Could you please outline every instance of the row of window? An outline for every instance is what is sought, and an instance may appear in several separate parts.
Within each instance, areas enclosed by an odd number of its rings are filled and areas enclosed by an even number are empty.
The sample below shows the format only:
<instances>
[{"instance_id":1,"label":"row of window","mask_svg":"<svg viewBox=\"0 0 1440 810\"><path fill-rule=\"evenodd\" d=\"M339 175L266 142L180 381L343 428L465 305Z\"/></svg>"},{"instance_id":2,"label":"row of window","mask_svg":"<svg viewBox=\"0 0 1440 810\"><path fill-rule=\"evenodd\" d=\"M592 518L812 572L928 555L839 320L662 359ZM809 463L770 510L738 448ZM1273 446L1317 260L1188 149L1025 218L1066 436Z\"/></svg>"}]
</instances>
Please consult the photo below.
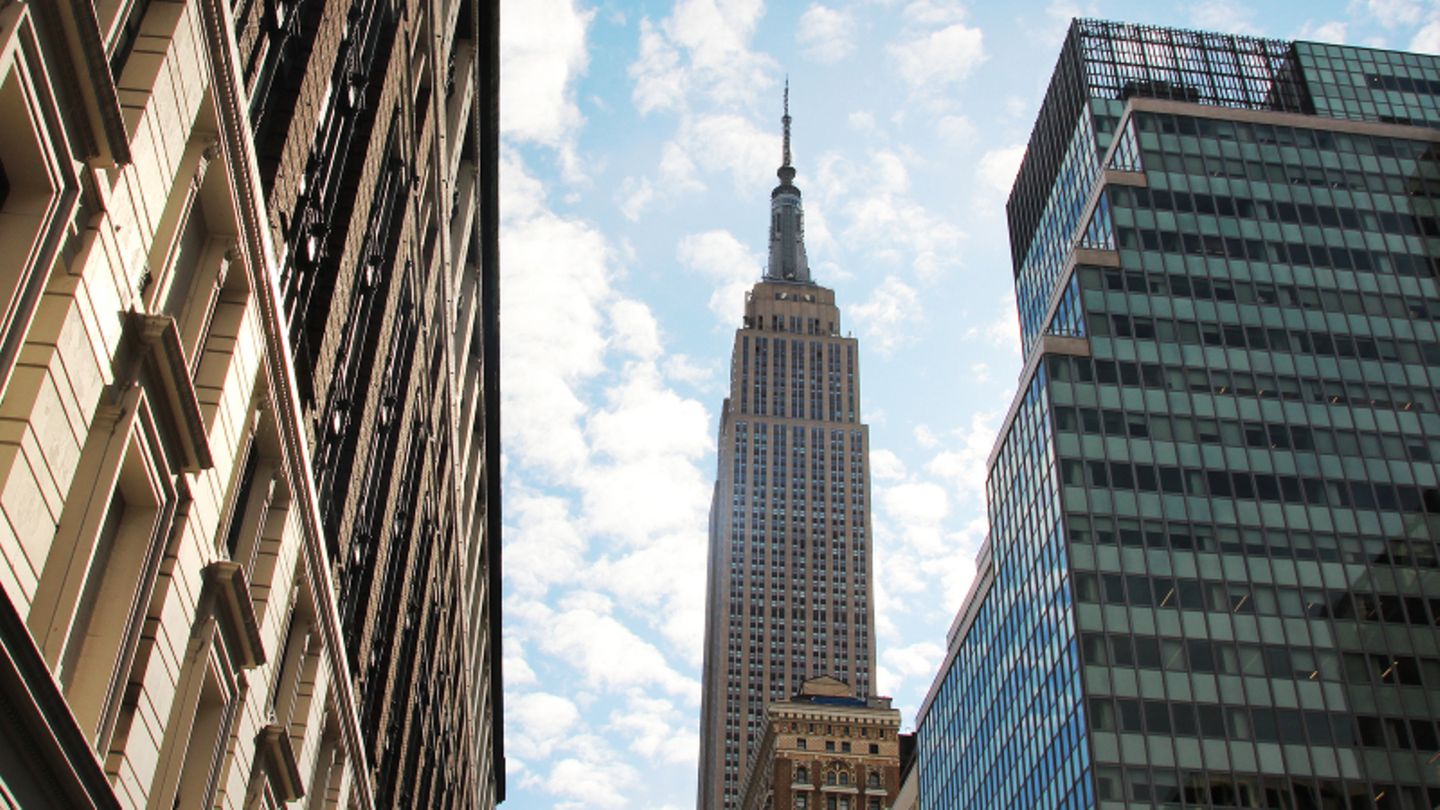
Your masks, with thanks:
<instances>
[{"instance_id":1,"label":"row of window","mask_svg":"<svg viewBox=\"0 0 1440 810\"><path fill-rule=\"evenodd\" d=\"M1181 521L1145 521L1143 525L1135 519L1112 519L1071 513L1067 518L1070 543L1078 545L1093 544L1185 552L1198 551L1263 558L1268 555L1274 558L1344 562L1360 565L1409 566L1431 569L1440 567L1440 543L1421 537L1359 536L1284 530L1274 527L1191 524ZM1405 528L1413 532L1425 530L1420 525Z\"/></svg>"},{"instance_id":2,"label":"row of window","mask_svg":"<svg viewBox=\"0 0 1440 810\"><path fill-rule=\"evenodd\" d=\"M1250 220L1347 229L1367 233L1387 233L1409 236L1440 236L1440 218L1409 212L1370 210L1305 201L1267 200L1232 195L1116 185L1111 185L1108 190L1115 205L1131 208L1174 211L1178 213L1233 217Z\"/></svg>"},{"instance_id":3,"label":"row of window","mask_svg":"<svg viewBox=\"0 0 1440 810\"><path fill-rule=\"evenodd\" d=\"M1111 635L1087 632L1082 634L1083 661L1088 665L1120 667L1304 680L1339 680L1342 662L1345 676L1351 684L1418 686L1429 685L1440 695L1440 658L1372 653L1349 653L1265 644L1234 643L1201 639L1181 639L1143 635Z\"/></svg>"},{"instance_id":4,"label":"row of window","mask_svg":"<svg viewBox=\"0 0 1440 810\"><path fill-rule=\"evenodd\" d=\"M1096 795L1107 801L1131 801L1154 807L1169 808L1262 808L1269 810L1321 809L1326 810L1427 810L1440 804L1440 788L1387 783L1371 785L1358 781L1321 780L1318 784L1301 779L1282 776L1233 775L1225 773L1134 768L1124 769L1101 766L1096 768Z\"/></svg>"},{"instance_id":5,"label":"row of window","mask_svg":"<svg viewBox=\"0 0 1440 810\"><path fill-rule=\"evenodd\" d=\"M1369 510L1440 513L1440 492L1415 486L1366 480L1347 480L1312 476L1284 475L1245 471L1203 470L1197 468L1116 461L1061 459L1061 481L1068 486L1085 486L1196 496L1205 496Z\"/></svg>"},{"instance_id":6,"label":"row of window","mask_svg":"<svg viewBox=\"0 0 1440 810\"><path fill-rule=\"evenodd\" d=\"M1349 592L1331 592L1328 599L1321 590L1183 577L1176 578L1134 574L1076 572L1074 576L1076 600L1081 603L1176 609L1239 614L1340 619L1440 627L1440 598L1413 595L1375 594L1356 590Z\"/></svg>"},{"instance_id":7,"label":"row of window","mask_svg":"<svg viewBox=\"0 0 1440 810\"><path fill-rule=\"evenodd\" d=\"M1342 714L1320 711L1139 699L1093 697L1087 702L1092 730L1106 732L1143 733L1167 736L1198 737L1296 745L1387 748L1416 751L1428 757L1440 750L1440 738L1433 720L1427 719Z\"/></svg>"},{"instance_id":8,"label":"row of window","mask_svg":"<svg viewBox=\"0 0 1440 810\"><path fill-rule=\"evenodd\" d=\"M1314 402L1335 405L1343 403L1361 407L1427 412L1436 410L1435 390L1427 386L1367 381L1368 373L1355 363L1340 364L1337 375L1325 378L1272 373L1265 371L1239 371L1197 366L1187 367L1179 364L1179 345L1161 344L1161 354L1173 354L1174 361L1161 368L1165 390L1227 396ZM1107 361L1097 360L1093 366L1089 358L1051 356L1050 365L1058 382L1095 380ZM1140 380L1154 379L1142 364Z\"/></svg>"},{"instance_id":9,"label":"row of window","mask_svg":"<svg viewBox=\"0 0 1440 810\"><path fill-rule=\"evenodd\" d=\"M1432 311L1440 312L1440 298L1425 293L1401 295L1322 288L1284 283L1194 276L1181 273L1151 272L1135 269L1080 267L1078 272L1087 289L1102 289L1115 292L1129 292L1144 296L1169 296L1203 301L1293 307L1356 315L1384 316L1399 319L1410 317L1421 319L1429 317Z\"/></svg>"},{"instance_id":10,"label":"row of window","mask_svg":"<svg viewBox=\"0 0 1440 810\"><path fill-rule=\"evenodd\" d=\"M1090 318L1093 335L1149 339L1241 349L1248 349L1335 356L1344 358L1440 366L1440 342L1371 337L1361 334L1337 334L1323 331L1213 322L1196 323L1186 320L1173 323L1167 317L1155 318L1112 313L1108 318Z\"/></svg>"},{"instance_id":11,"label":"row of window","mask_svg":"<svg viewBox=\"0 0 1440 810\"><path fill-rule=\"evenodd\" d=\"M1084 407L1054 406L1056 430L1122 437L1219 444L1230 447L1288 450L1357 457L1430 462L1440 453L1440 439L1375 431L1359 431L1321 426L1192 417L1175 414L1168 416ZM1148 370L1159 366L1122 362L1117 365Z\"/></svg>"}]
</instances>

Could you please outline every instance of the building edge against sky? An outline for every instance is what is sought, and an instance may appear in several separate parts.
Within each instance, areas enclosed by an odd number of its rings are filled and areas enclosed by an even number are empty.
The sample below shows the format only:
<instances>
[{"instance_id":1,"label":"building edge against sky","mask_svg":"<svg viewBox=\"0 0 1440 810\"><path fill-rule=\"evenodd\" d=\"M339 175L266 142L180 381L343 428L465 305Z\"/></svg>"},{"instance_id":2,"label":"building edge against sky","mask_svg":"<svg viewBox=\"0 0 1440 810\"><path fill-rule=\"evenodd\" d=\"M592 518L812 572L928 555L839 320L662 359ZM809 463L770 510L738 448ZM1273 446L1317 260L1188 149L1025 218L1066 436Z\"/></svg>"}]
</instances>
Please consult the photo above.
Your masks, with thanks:
<instances>
[{"instance_id":1,"label":"building edge against sky","mask_svg":"<svg viewBox=\"0 0 1440 810\"><path fill-rule=\"evenodd\" d=\"M68 0L0 6L0 308L0 700L7 722L0 746L0 794L9 805L29 807L491 807L505 795L499 653L498 217L498 1L144 0L107 4ZM366 453L358 436L394 441Z\"/></svg>"},{"instance_id":2,"label":"building edge against sky","mask_svg":"<svg viewBox=\"0 0 1440 810\"><path fill-rule=\"evenodd\" d=\"M1007 208L1026 365L988 465L990 528L973 586L949 631L947 655L917 718L921 806L1425 808L1440 803L1440 507L1435 461L1440 455L1440 328L1440 57L1079 20L1072 23Z\"/></svg>"},{"instance_id":3,"label":"building edge against sky","mask_svg":"<svg viewBox=\"0 0 1440 810\"><path fill-rule=\"evenodd\" d=\"M795 696L809 678L829 675L844 681L862 702L872 695L875 660L872 549L870 537L868 427L861 422L858 341L843 334L833 291L812 281L804 246L803 212L790 151L790 114L786 87L780 182L771 193L769 261L763 278L750 290L732 351L729 392L719 419L716 484L710 513L705 640L701 707L698 806L710 810L738 810L748 766L767 729L766 704Z\"/></svg>"}]
</instances>

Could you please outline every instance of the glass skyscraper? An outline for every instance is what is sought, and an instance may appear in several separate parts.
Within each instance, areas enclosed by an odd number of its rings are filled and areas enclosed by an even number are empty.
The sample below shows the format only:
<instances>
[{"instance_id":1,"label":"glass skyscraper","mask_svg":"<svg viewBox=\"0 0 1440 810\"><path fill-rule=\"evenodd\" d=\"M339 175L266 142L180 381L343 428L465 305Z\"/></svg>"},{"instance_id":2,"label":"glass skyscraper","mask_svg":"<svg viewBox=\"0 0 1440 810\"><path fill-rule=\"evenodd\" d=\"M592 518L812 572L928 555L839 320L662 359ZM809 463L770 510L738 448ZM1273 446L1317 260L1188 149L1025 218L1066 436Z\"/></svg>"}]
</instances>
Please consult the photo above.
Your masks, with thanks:
<instances>
[{"instance_id":1,"label":"glass skyscraper","mask_svg":"<svg viewBox=\"0 0 1440 810\"><path fill-rule=\"evenodd\" d=\"M749 759L760 744L768 723L766 705L795 696L808 678L829 675L844 681L861 701L872 695L875 660L870 542L868 427L860 421L858 341L842 334L835 292L812 280L805 251L801 196L791 163L787 90L783 160L771 198L769 261L763 277L746 296L743 323L736 333L730 371L730 391L720 414L717 480L710 513L707 609L703 680L698 805L703 810L735 810L742 798Z\"/></svg>"},{"instance_id":2,"label":"glass skyscraper","mask_svg":"<svg viewBox=\"0 0 1440 810\"><path fill-rule=\"evenodd\" d=\"M989 533L974 585L951 631L948 654L917 719L921 802L926 808L1440 808L1440 493L1438 489L1440 363L1440 57L1077 20L1069 31L1007 208L1026 366L989 464Z\"/></svg>"}]
</instances>

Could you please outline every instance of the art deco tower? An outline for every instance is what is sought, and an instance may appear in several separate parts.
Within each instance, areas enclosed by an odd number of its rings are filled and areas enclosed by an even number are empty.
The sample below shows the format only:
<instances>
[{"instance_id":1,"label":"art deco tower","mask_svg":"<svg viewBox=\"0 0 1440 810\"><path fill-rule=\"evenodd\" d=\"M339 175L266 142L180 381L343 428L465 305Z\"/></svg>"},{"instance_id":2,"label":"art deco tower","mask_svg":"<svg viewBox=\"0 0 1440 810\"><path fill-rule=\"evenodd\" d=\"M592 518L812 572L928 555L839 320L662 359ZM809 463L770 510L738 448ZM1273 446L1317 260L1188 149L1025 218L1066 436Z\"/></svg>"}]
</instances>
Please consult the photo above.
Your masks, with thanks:
<instances>
[{"instance_id":1,"label":"art deco tower","mask_svg":"<svg viewBox=\"0 0 1440 810\"><path fill-rule=\"evenodd\" d=\"M764 732L765 704L794 695L808 676L831 675L847 681L861 699L871 694L875 655L872 628L868 429L859 419L858 344L854 338L842 336L834 292L812 281L804 247L801 196L791 164L787 89L783 161L771 199L769 263L764 276L749 293L732 352L731 387L720 417L717 482L712 501L701 739L699 807L708 810L738 807L748 759Z\"/></svg>"}]
</instances>

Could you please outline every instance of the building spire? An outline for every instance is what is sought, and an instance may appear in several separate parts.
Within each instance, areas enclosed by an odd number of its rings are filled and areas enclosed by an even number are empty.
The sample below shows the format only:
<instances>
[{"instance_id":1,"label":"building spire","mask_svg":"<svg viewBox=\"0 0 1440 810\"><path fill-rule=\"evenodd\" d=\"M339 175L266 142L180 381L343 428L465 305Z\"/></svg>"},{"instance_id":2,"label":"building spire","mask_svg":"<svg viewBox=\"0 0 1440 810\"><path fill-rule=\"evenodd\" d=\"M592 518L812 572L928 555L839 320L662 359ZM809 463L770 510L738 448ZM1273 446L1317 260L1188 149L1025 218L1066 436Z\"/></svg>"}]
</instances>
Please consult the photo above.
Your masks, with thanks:
<instances>
[{"instance_id":1,"label":"building spire","mask_svg":"<svg viewBox=\"0 0 1440 810\"><path fill-rule=\"evenodd\" d=\"M781 183L772 191L769 262L765 272L765 279L812 283L803 238L803 213L800 190L793 182L797 172L792 165L791 142L791 117L789 113L789 88L787 75L784 87L782 125L782 164L776 172Z\"/></svg>"},{"instance_id":2,"label":"building spire","mask_svg":"<svg viewBox=\"0 0 1440 810\"><path fill-rule=\"evenodd\" d=\"M783 151L782 168L791 166L791 144L790 135L791 117L789 114L789 97L788 74L785 79L784 92L783 114L782 118L783 128Z\"/></svg>"}]
</instances>

